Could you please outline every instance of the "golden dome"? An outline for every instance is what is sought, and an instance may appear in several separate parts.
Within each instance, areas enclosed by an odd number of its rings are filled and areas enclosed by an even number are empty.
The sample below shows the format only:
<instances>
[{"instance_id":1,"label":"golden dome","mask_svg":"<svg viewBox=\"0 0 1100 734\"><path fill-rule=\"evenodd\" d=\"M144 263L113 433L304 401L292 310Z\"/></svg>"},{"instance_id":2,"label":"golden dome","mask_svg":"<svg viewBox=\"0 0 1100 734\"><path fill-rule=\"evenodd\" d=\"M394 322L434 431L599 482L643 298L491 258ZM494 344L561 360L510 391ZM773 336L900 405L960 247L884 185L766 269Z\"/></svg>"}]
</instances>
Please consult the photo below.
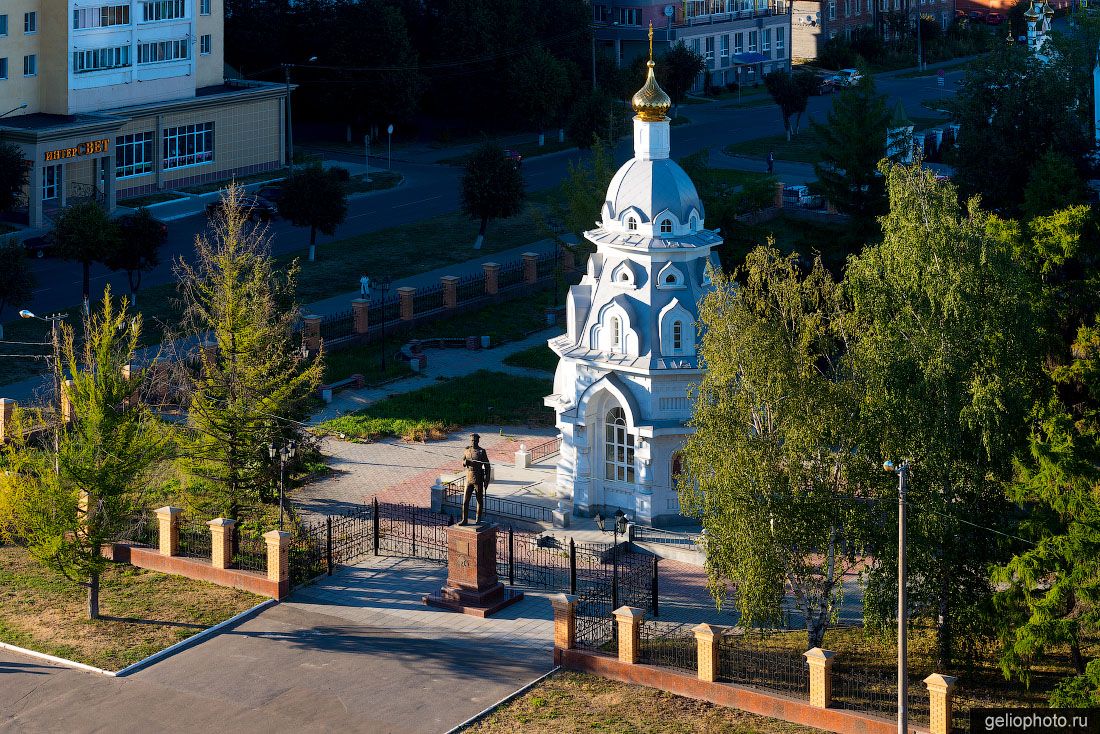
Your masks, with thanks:
<instances>
[{"instance_id":1,"label":"golden dome","mask_svg":"<svg viewBox=\"0 0 1100 734\"><path fill-rule=\"evenodd\" d=\"M632 96L632 106L640 120L648 122L659 122L667 119L666 114L671 107L671 98L661 89L656 80L654 70L655 64L651 57L647 64L648 68L647 78L643 87Z\"/></svg>"}]
</instances>

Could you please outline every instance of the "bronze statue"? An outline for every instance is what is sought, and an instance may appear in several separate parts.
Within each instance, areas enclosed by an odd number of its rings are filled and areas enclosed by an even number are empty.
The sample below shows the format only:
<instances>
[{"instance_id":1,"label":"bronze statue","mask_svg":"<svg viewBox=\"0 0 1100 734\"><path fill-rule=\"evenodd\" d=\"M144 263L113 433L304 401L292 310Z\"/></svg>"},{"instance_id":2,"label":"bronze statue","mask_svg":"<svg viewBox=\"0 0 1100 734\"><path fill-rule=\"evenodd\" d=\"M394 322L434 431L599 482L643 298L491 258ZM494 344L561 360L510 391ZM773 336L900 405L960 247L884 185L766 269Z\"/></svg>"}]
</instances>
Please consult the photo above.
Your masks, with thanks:
<instances>
[{"instance_id":1,"label":"bronze statue","mask_svg":"<svg viewBox=\"0 0 1100 734\"><path fill-rule=\"evenodd\" d=\"M477 507L475 519L475 523L481 522L485 500L485 491L489 483L491 475L491 467L487 453L479 444L480 435L475 433L471 437L471 443L465 450L464 454L463 465L466 469L466 487L464 493L462 508L462 518L458 525L467 525L470 500L472 494L476 494Z\"/></svg>"}]
</instances>

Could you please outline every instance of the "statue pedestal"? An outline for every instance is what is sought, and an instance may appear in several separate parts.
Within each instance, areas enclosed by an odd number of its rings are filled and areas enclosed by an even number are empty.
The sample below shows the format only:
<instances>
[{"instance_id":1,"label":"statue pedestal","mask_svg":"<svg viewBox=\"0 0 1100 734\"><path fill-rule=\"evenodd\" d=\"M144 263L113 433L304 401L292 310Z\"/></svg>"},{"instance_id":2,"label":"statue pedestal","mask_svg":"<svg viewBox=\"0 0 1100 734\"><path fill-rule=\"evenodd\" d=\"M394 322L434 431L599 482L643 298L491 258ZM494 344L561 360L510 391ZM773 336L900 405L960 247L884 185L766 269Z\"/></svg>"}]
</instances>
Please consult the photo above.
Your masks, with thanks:
<instances>
[{"instance_id":1,"label":"statue pedestal","mask_svg":"<svg viewBox=\"0 0 1100 734\"><path fill-rule=\"evenodd\" d=\"M448 576L446 585L437 594L424 597L424 601L427 605L484 618L524 598L522 593L505 587L498 580L496 568L497 540L497 529L495 525L482 523L474 525L462 526L456 525L448 528Z\"/></svg>"}]
</instances>

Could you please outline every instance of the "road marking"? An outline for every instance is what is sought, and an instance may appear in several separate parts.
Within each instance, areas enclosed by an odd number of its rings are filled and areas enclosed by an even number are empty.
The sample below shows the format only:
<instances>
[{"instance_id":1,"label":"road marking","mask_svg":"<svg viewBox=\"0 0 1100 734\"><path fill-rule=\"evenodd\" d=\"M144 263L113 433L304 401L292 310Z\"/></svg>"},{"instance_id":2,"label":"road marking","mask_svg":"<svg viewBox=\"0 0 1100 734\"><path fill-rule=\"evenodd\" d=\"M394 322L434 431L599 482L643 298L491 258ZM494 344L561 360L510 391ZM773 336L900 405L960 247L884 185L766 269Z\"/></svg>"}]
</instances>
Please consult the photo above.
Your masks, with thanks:
<instances>
[{"instance_id":1,"label":"road marking","mask_svg":"<svg viewBox=\"0 0 1100 734\"><path fill-rule=\"evenodd\" d=\"M347 217L347 219L352 219L359 218L376 214L374 210L369 211L354 215Z\"/></svg>"},{"instance_id":2,"label":"road marking","mask_svg":"<svg viewBox=\"0 0 1100 734\"><path fill-rule=\"evenodd\" d=\"M392 208L400 208L439 199L442 197L438 195L436 196L430 197L423 199L393 206Z\"/></svg>"}]
</instances>

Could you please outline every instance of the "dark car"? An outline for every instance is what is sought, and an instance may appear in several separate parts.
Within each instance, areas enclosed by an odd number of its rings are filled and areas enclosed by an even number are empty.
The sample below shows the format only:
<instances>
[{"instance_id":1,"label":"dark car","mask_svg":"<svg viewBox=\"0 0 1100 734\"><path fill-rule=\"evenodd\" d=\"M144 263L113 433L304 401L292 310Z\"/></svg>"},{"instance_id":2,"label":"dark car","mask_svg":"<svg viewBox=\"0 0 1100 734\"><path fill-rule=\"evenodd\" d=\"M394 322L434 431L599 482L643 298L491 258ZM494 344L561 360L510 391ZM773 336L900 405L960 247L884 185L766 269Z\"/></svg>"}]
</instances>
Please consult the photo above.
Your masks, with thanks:
<instances>
[{"instance_id":1,"label":"dark car","mask_svg":"<svg viewBox=\"0 0 1100 734\"><path fill-rule=\"evenodd\" d=\"M840 88L840 84L838 78L835 76L829 76L820 79L818 85L814 88L814 93L818 95L823 95L832 94Z\"/></svg>"},{"instance_id":2,"label":"dark car","mask_svg":"<svg viewBox=\"0 0 1100 734\"><path fill-rule=\"evenodd\" d=\"M137 214L126 214L117 218L116 221L118 225L123 232L128 228L132 226L137 219ZM155 219L160 226L161 233L164 238L166 238L168 233L168 228L166 224Z\"/></svg>"},{"instance_id":3,"label":"dark car","mask_svg":"<svg viewBox=\"0 0 1100 734\"><path fill-rule=\"evenodd\" d=\"M42 235L28 238L23 241L23 245L28 256L42 258L51 253L56 241L56 237L53 231L49 231Z\"/></svg>"},{"instance_id":4,"label":"dark car","mask_svg":"<svg viewBox=\"0 0 1100 734\"><path fill-rule=\"evenodd\" d=\"M518 167L522 162L523 156L517 151L510 149L505 149L503 152L505 158Z\"/></svg>"},{"instance_id":5,"label":"dark car","mask_svg":"<svg viewBox=\"0 0 1100 734\"><path fill-rule=\"evenodd\" d=\"M252 195L246 195L240 198L240 204L246 211L248 221L268 221L278 216L278 208L274 203L262 198ZM223 200L219 199L206 205L206 214L208 218L223 217Z\"/></svg>"},{"instance_id":6,"label":"dark car","mask_svg":"<svg viewBox=\"0 0 1100 734\"><path fill-rule=\"evenodd\" d=\"M270 185L261 187L256 193L256 197L265 201L269 202L277 207L282 200L284 192L282 187Z\"/></svg>"}]
</instances>

